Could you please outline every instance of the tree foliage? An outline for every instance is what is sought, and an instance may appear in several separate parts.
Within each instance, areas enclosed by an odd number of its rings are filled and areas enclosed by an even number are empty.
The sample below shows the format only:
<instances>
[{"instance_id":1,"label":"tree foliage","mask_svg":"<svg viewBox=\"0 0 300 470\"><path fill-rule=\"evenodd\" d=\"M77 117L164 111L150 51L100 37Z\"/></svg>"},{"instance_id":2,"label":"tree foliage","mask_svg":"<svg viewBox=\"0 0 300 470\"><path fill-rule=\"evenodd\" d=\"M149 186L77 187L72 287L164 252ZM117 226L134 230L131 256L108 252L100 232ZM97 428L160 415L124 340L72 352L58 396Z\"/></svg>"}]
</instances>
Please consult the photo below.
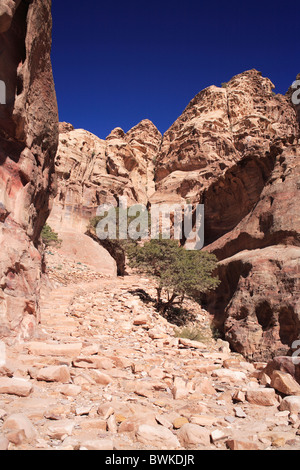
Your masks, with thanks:
<instances>
[{"instance_id":1,"label":"tree foliage","mask_svg":"<svg viewBox=\"0 0 300 470\"><path fill-rule=\"evenodd\" d=\"M62 240L60 240L57 233L53 231L53 229L47 224L45 224L42 230L41 236L43 242L46 247L52 246L60 246L62 242Z\"/></svg>"},{"instance_id":2,"label":"tree foliage","mask_svg":"<svg viewBox=\"0 0 300 470\"><path fill-rule=\"evenodd\" d=\"M173 240L166 240L160 239L147 242L142 246L135 245L128 247L128 255L130 266L134 268L139 272L149 275L156 279L157 283L157 304L164 313L167 309L175 304L181 305L185 297L198 298L201 294L214 289L220 284L218 278L213 276L215 270L217 265L217 260L214 255L203 251L188 251ZM162 294L165 290L168 300L164 304L162 301Z\"/></svg>"}]
</instances>

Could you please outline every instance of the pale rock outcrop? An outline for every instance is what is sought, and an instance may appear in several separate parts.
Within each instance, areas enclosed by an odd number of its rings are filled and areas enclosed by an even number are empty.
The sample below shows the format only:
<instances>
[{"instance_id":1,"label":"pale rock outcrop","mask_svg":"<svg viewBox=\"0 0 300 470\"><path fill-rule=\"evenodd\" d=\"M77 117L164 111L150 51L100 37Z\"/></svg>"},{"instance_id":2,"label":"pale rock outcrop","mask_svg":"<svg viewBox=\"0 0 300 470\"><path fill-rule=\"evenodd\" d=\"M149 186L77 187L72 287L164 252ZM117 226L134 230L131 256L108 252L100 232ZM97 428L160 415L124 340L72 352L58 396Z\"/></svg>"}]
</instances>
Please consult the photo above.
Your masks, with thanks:
<instances>
[{"instance_id":1,"label":"pale rock outcrop","mask_svg":"<svg viewBox=\"0 0 300 470\"><path fill-rule=\"evenodd\" d=\"M113 277L117 275L117 266L116 262L106 249L90 237L87 235L73 231L67 232L60 232L59 236L61 241L61 244L57 251L67 257L75 263L92 267L95 271L107 276L111 276Z\"/></svg>"},{"instance_id":2,"label":"pale rock outcrop","mask_svg":"<svg viewBox=\"0 0 300 470\"><path fill-rule=\"evenodd\" d=\"M111 204L117 207L120 197L126 198L128 206L138 203L147 204L149 195L155 191L154 178L154 163L161 144L161 135L151 121L145 119L126 134L121 128L115 128L104 141L87 131L80 129L74 129L72 125L65 123L60 123L60 133L59 146L56 158L56 172L58 179L58 193L56 197L49 221L50 225L59 232L63 230L72 230L85 233L90 218L96 215L97 208L102 204Z\"/></svg>"},{"instance_id":3,"label":"pale rock outcrop","mask_svg":"<svg viewBox=\"0 0 300 470\"><path fill-rule=\"evenodd\" d=\"M32 384L27 380L22 379L20 378L16 378L0 377L0 394L4 394L14 395L18 396L25 397L29 396L33 388Z\"/></svg>"},{"instance_id":4,"label":"pale rock outcrop","mask_svg":"<svg viewBox=\"0 0 300 470\"><path fill-rule=\"evenodd\" d=\"M164 135L160 153L156 163L156 174L157 192L154 197L154 201L162 200L172 193L181 201L189 199L193 202L198 202L205 198L205 192L218 179L225 176L228 169L233 168L238 162L243 161L242 167L252 164L254 169L263 165L267 153L271 151L275 141L291 143L295 141L298 131L295 114L287 98L272 93L274 86L270 80L261 76L256 70L250 70L234 77L223 89L212 85L199 93L190 103L182 114ZM231 221L232 229L236 221Z\"/></svg>"},{"instance_id":5,"label":"pale rock outcrop","mask_svg":"<svg viewBox=\"0 0 300 470\"><path fill-rule=\"evenodd\" d=\"M5 432L11 431L20 432L18 431L22 431L24 432L24 436L27 441L31 441L35 439L37 436L37 432L34 426L30 420L27 416L20 413L9 416L7 419L4 424L2 428Z\"/></svg>"},{"instance_id":6,"label":"pale rock outcrop","mask_svg":"<svg viewBox=\"0 0 300 470\"><path fill-rule=\"evenodd\" d=\"M180 447L180 444L177 438L172 432L172 431L162 426L151 426L146 424L142 424L137 430L136 435L138 441L146 446L153 447L161 447L167 449L175 449Z\"/></svg>"}]
</instances>

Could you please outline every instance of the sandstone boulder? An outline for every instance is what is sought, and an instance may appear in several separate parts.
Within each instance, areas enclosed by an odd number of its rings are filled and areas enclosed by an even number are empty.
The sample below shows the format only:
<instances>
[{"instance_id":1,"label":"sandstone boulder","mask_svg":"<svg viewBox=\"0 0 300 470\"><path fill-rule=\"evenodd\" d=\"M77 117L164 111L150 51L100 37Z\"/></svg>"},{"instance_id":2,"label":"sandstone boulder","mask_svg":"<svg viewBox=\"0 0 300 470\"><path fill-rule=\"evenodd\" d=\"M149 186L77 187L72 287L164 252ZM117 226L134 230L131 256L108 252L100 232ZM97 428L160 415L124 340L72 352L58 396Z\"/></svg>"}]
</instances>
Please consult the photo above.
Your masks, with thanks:
<instances>
[{"instance_id":1,"label":"sandstone boulder","mask_svg":"<svg viewBox=\"0 0 300 470\"><path fill-rule=\"evenodd\" d=\"M30 420L31 419L28 419L26 415L19 413L21 414L14 414L8 417L3 425L2 429L5 431L23 431L26 439L30 441L37 437L37 432L34 426Z\"/></svg>"},{"instance_id":2,"label":"sandstone boulder","mask_svg":"<svg viewBox=\"0 0 300 470\"><path fill-rule=\"evenodd\" d=\"M184 424L181 428L178 433L178 438L183 446L187 448L198 446L209 446L210 442L210 432L206 429L196 424L188 423L189 424Z\"/></svg>"},{"instance_id":3,"label":"sandstone boulder","mask_svg":"<svg viewBox=\"0 0 300 470\"><path fill-rule=\"evenodd\" d=\"M59 237L62 241L62 243L58 250L58 252L77 263L81 263L90 267L95 271L107 276L115 277L117 274L117 267L116 262L105 248L88 236L74 230L69 232L61 231L59 233Z\"/></svg>"},{"instance_id":4,"label":"sandstone boulder","mask_svg":"<svg viewBox=\"0 0 300 470\"><path fill-rule=\"evenodd\" d=\"M150 447L154 448L169 449L175 449L181 446L176 436L168 429L162 426L151 426L146 424L139 426L136 435L138 442Z\"/></svg>"},{"instance_id":5,"label":"sandstone boulder","mask_svg":"<svg viewBox=\"0 0 300 470\"><path fill-rule=\"evenodd\" d=\"M300 385L295 381L291 375L285 372L279 371L274 371L272 375L271 382L271 387L272 387L279 392L285 395L300 395Z\"/></svg>"},{"instance_id":6,"label":"sandstone boulder","mask_svg":"<svg viewBox=\"0 0 300 470\"><path fill-rule=\"evenodd\" d=\"M293 414L298 414L300 411L300 396L286 396L288 397L284 397L279 406L279 410L281 411L285 411L286 410Z\"/></svg>"},{"instance_id":7,"label":"sandstone boulder","mask_svg":"<svg viewBox=\"0 0 300 470\"><path fill-rule=\"evenodd\" d=\"M29 396L33 389L33 384L29 381L24 379L18 378L12 378L0 377L0 392L1 394L5 394L14 395L22 397L27 397Z\"/></svg>"}]
</instances>

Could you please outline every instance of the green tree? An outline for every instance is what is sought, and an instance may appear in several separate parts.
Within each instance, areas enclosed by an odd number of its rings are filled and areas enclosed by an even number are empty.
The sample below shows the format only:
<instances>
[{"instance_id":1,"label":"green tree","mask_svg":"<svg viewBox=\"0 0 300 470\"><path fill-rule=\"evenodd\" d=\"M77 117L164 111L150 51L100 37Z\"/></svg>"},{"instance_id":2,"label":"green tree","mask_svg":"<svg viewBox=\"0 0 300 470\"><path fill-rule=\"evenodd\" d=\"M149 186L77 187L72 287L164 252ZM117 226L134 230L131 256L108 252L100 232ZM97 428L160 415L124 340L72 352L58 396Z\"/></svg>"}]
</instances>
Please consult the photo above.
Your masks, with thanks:
<instances>
[{"instance_id":1,"label":"green tree","mask_svg":"<svg viewBox=\"0 0 300 470\"><path fill-rule=\"evenodd\" d=\"M46 247L53 246L60 246L62 242L62 240L60 240L57 233L53 231L53 229L47 224L45 224L42 230L41 236L43 242Z\"/></svg>"},{"instance_id":2,"label":"green tree","mask_svg":"<svg viewBox=\"0 0 300 470\"><path fill-rule=\"evenodd\" d=\"M217 265L217 260L215 255L202 251L188 251L173 240L166 240L161 239L148 241L142 246L135 245L129 246L127 252L129 260L130 266L134 268L139 272L144 273L154 278L157 283L157 304L160 310L164 313L171 307L177 304L181 306L186 296L193 298L199 299L200 295L210 290L214 290L219 284L219 279L213 275ZM164 290L168 300L162 303L162 294Z\"/></svg>"}]
</instances>

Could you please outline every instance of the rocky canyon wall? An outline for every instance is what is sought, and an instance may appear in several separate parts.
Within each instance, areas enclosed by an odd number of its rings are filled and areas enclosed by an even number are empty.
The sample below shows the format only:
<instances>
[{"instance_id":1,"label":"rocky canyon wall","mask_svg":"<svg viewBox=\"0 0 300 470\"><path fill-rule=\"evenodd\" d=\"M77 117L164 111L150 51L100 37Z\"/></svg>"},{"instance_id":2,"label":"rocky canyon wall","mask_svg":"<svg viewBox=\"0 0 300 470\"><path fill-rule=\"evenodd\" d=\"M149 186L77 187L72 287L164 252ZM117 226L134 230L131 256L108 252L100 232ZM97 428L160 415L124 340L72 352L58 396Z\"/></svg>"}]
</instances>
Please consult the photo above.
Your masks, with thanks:
<instances>
[{"instance_id":1,"label":"rocky canyon wall","mask_svg":"<svg viewBox=\"0 0 300 470\"><path fill-rule=\"evenodd\" d=\"M117 127L104 141L83 130L76 130L69 124L61 124L60 142L56 160L56 169L59 180L59 190L50 219L56 229L70 223L76 231L85 231L88 219L95 214L98 205L107 202L117 205L118 196L126 196L129 204L140 202L150 206L155 203L202 203L205 210L205 250L215 253L219 261L218 274L222 282L217 291L206 296L204 300L215 324L233 349L252 359L265 360L275 355L288 353L294 340L300 336L300 230L299 205L300 178L299 107L291 102L291 88L285 96L274 92L274 84L255 69L237 75L221 87L211 86L201 91L188 105L181 115L163 136L150 121L145 120L126 133Z\"/></svg>"},{"instance_id":2,"label":"rocky canyon wall","mask_svg":"<svg viewBox=\"0 0 300 470\"><path fill-rule=\"evenodd\" d=\"M39 296L42 267L42 252L40 248L40 232L50 212L50 199L55 190L53 181L54 161L58 143L58 115L50 56L52 20L50 0L2 0L0 7L0 80L5 84L6 100L0 107L0 299L0 336L16 335L23 338L31 337L39 320Z\"/></svg>"},{"instance_id":3,"label":"rocky canyon wall","mask_svg":"<svg viewBox=\"0 0 300 470\"><path fill-rule=\"evenodd\" d=\"M300 216L299 212L300 190L300 163L299 122L297 118L297 107L293 105L290 95L285 96L274 93L274 84L254 69L234 77L222 88L212 86L199 93L164 136L156 170L156 192L151 200L157 202L176 200L205 204L205 249L216 254L219 260L218 274L222 282L217 290L206 297L206 306L214 318L214 322L233 349L252 359L264 361L277 354L288 354L294 340L298 339L300 332Z\"/></svg>"},{"instance_id":4,"label":"rocky canyon wall","mask_svg":"<svg viewBox=\"0 0 300 470\"><path fill-rule=\"evenodd\" d=\"M160 133L151 121L144 120L126 133L120 128L114 129L108 137L104 140L83 129L74 129L71 124L61 123L60 130L59 145L55 163L57 176L59 181L58 192L49 221L52 227L58 231L73 231L85 233L90 218L95 216L99 205L107 203L117 207L119 197L126 197L129 205L139 203L147 205L150 196L155 192L154 174L155 162L160 148L162 137Z\"/></svg>"}]
</instances>

